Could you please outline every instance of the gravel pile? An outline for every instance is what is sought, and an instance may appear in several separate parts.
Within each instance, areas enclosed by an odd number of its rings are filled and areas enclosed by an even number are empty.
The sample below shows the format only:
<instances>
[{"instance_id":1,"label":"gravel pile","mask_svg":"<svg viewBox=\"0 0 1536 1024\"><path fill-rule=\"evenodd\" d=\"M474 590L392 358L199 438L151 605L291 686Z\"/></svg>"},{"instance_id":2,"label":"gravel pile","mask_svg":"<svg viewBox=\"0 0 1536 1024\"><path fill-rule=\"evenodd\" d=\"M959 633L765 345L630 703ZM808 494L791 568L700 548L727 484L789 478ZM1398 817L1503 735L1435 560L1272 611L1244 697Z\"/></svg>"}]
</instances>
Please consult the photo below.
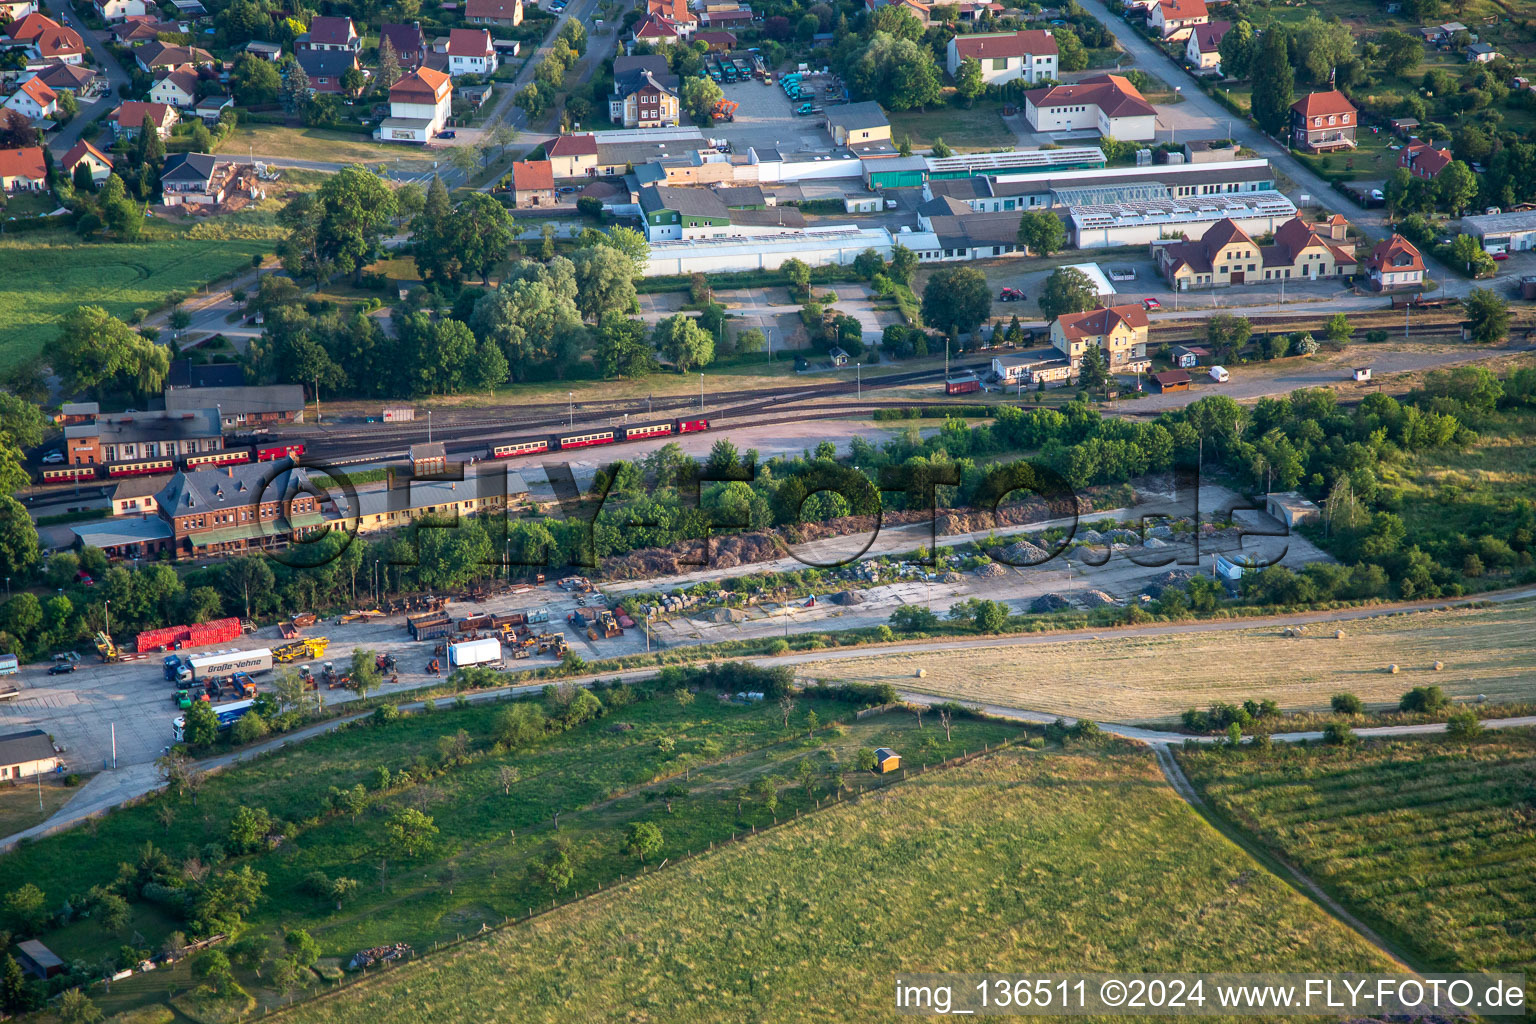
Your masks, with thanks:
<instances>
[{"instance_id":1,"label":"gravel pile","mask_svg":"<svg viewBox=\"0 0 1536 1024\"><path fill-rule=\"evenodd\" d=\"M1032 613L1041 614L1059 611L1069 608L1071 603L1062 595L1055 593L1046 593L1036 598L1031 604L1030 609Z\"/></svg>"},{"instance_id":2,"label":"gravel pile","mask_svg":"<svg viewBox=\"0 0 1536 1024\"><path fill-rule=\"evenodd\" d=\"M845 590L832 596L831 600L835 603L841 605L855 605L864 603L865 599L862 593L855 591L847 591Z\"/></svg>"},{"instance_id":3,"label":"gravel pile","mask_svg":"<svg viewBox=\"0 0 1536 1024\"><path fill-rule=\"evenodd\" d=\"M997 562L991 562L977 570L977 576L984 578L995 578L1007 575L1007 568L1003 565Z\"/></svg>"},{"instance_id":4,"label":"gravel pile","mask_svg":"<svg viewBox=\"0 0 1536 1024\"><path fill-rule=\"evenodd\" d=\"M942 578L942 582L951 584L963 582L963 578L961 574L957 572L951 571L946 573Z\"/></svg>"},{"instance_id":5,"label":"gravel pile","mask_svg":"<svg viewBox=\"0 0 1536 1024\"><path fill-rule=\"evenodd\" d=\"M1100 590L1089 590L1079 596L1083 603L1090 608L1114 605L1118 603L1115 598Z\"/></svg>"},{"instance_id":6,"label":"gravel pile","mask_svg":"<svg viewBox=\"0 0 1536 1024\"><path fill-rule=\"evenodd\" d=\"M1089 529L1080 532L1076 534L1076 539L1085 544L1099 545L1103 543L1105 538L1103 534L1096 530Z\"/></svg>"},{"instance_id":7,"label":"gravel pile","mask_svg":"<svg viewBox=\"0 0 1536 1024\"><path fill-rule=\"evenodd\" d=\"M1012 564L1033 564L1043 562L1049 558L1049 552L1029 540L1019 540L1002 550L1002 557Z\"/></svg>"},{"instance_id":8,"label":"gravel pile","mask_svg":"<svg viewBox=\"0 0 1536 1024\"><path fill-rule=\"evenodd\" d=\"M1154 536L1149 536L1143 543L1143 547L1151 549L1166 548L1172 546L1167 540Z\"/></svg>"}]
</instances>

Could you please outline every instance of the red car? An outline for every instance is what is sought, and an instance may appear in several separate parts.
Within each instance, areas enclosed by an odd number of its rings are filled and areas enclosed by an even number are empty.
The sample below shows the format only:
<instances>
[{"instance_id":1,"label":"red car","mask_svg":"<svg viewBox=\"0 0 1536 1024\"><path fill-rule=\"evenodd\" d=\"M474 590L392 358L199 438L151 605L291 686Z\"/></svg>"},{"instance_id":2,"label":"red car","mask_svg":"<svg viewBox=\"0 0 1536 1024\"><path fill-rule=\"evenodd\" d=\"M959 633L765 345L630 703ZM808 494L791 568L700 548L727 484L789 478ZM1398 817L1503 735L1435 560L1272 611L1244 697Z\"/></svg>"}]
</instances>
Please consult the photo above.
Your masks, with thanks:
<instances>
[{"instance_id":1,"label":"red car","mask_svg":"<svg viewBox=\"0 0 1536 1024\"><path fill-rule=\"evenodd\" d=\"M1148 297L1142 300L1142 304L1145 310L1151 311L1160 309L1160 303L1157 299Z\"/></svg>"},{"instance_id":2,"label":"red car","mask_svg":"<svg viewBox=\"0 0 1536 1024\"><path fill-rule=\"evenodd\" d=\"M1491 254L1491 258L1496 261L1504 261L1510 259L1508 252L1504 251L1499 251Z\"/></svg>"},{"instance_id":3,"label":"red car","mask_svg":"<svg viewBox=\"0 0 1536 1024\"><path fill-rule=\"evenodd\" d=\"M76 582L84 586L94 586L94 579L86 572L80 569L77 573L75 578Z\"/></svg>"}]
</instances>

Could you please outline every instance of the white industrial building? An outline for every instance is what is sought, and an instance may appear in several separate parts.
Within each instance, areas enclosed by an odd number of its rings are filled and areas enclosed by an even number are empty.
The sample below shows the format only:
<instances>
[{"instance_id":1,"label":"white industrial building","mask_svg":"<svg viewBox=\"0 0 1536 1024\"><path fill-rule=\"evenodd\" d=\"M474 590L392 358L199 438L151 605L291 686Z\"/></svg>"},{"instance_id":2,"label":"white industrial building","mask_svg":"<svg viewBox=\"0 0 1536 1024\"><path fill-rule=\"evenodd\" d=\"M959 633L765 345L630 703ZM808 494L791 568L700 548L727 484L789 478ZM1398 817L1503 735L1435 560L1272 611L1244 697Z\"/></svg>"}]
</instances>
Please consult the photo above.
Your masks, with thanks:
<instances>
[{"instance_id":1,"label":"white industrial building","mask_svg":"<svg viewBox=\"0 0 1536 1024\"><path fill-rule=\"evenodd\" d=\"M721 273L775 269L791 258L799 259L812 266L851 264L864 250L873 249L884 259L890 259L894 245L891 233L883 228L865 229L847 225L834 225L769 236L747 237L700 238L652 242L645 277L700 273Z\"/></svg>"},{"instance_id":2,"label":"white industrial building","mask_svg":"<svg viewBox=\"0 0 1536 1024\"><path fill-rule=\"evenodd\" d=\"M1298 213L1295 205L1279 191L1267 191L1149 201L1073 206L1068 209L1076 247L1086 249L1148 244L1197 238L1218 221L1229 218L1250 235L1270 234Z\"/></svg>"},{"instance_id":3,"label":"white industrial building","mask_svg":"<svg viewBox=\"0 0 1536 1024\"><path fill-rule=\"evenodd\" d=\"M1509 251L1523 251L1536 248L1536 210L1464 217L1461 222L1462 232L1478 238L1484 250L1490 253Z\"/></svg>"}]
</instances>

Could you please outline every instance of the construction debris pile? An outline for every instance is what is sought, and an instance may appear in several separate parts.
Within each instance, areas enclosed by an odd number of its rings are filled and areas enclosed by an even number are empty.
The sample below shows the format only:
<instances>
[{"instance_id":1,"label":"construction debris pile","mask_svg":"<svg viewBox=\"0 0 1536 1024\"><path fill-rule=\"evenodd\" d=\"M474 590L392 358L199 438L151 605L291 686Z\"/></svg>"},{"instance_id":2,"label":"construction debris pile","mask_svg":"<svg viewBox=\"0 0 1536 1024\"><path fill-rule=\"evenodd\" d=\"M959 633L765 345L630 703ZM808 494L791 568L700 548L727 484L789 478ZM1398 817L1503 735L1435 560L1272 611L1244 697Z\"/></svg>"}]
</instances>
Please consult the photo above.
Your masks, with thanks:
<instances>
[{"instance_id":1,"label":"construction debris pile","mask_svg":"<svg viewBox=\"0 0 1536 1024\"><path fill-rule=\"evenodd\" d=\"M364 969L379 963L394 961L412 956L414 952L409 944L402 942L387 946L374 947L354 954L347 966L352 970Z\"/></svg>"}]
</instances>

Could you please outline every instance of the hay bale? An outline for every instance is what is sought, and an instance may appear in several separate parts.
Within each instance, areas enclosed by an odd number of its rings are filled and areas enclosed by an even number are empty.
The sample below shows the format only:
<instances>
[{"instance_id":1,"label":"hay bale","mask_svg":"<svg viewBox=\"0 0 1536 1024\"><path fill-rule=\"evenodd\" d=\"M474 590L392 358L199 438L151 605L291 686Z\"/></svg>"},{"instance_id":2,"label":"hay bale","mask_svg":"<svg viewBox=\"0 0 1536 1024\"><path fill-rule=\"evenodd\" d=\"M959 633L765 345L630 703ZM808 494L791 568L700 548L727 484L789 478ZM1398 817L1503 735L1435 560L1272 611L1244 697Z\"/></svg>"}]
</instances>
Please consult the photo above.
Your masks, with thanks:
<instances>
[{"instance_id":1,"label":"hay bale","mask_svg":"<svg viewBox=\"0 0 1536 1024\"><path fill-rule=\"evenodd\" d=\"M915 671L914 675L917 678L925 678L927 673L925 669L920 668Z\"/></svg>"},{"instance_id":2,"label":"hay bale","mask_svg":"<svg viewBox=\"0 0 1536 1024\"><path fill-rule=\"evenodd\" d=\"M1434 671L1438 672L1443 670L1443 662L1437 660L1434 662L1432 667Z\"/></svg>"},{"instance_id":3,"label":"hay bale","mask_svg":"<svg viewBox=\"0 0 1536 1024\"><path fill-rule=\"evenodd\" d=\"M1390 674L1398 674L1399 670L1398 664L1388 664L1386 671Z\"/></svg>"},{"instance_id":4,"label":"hay bale","mask_svg":"<svg viewBox=\"0 0 1536 1024\"><path fill-rule=\"evenodd\" d=\"M1345 632L1341 629L1337 629L1334 634L1336 639L1343 639L1345 636Z\"/></svg>"}]
</instances>

